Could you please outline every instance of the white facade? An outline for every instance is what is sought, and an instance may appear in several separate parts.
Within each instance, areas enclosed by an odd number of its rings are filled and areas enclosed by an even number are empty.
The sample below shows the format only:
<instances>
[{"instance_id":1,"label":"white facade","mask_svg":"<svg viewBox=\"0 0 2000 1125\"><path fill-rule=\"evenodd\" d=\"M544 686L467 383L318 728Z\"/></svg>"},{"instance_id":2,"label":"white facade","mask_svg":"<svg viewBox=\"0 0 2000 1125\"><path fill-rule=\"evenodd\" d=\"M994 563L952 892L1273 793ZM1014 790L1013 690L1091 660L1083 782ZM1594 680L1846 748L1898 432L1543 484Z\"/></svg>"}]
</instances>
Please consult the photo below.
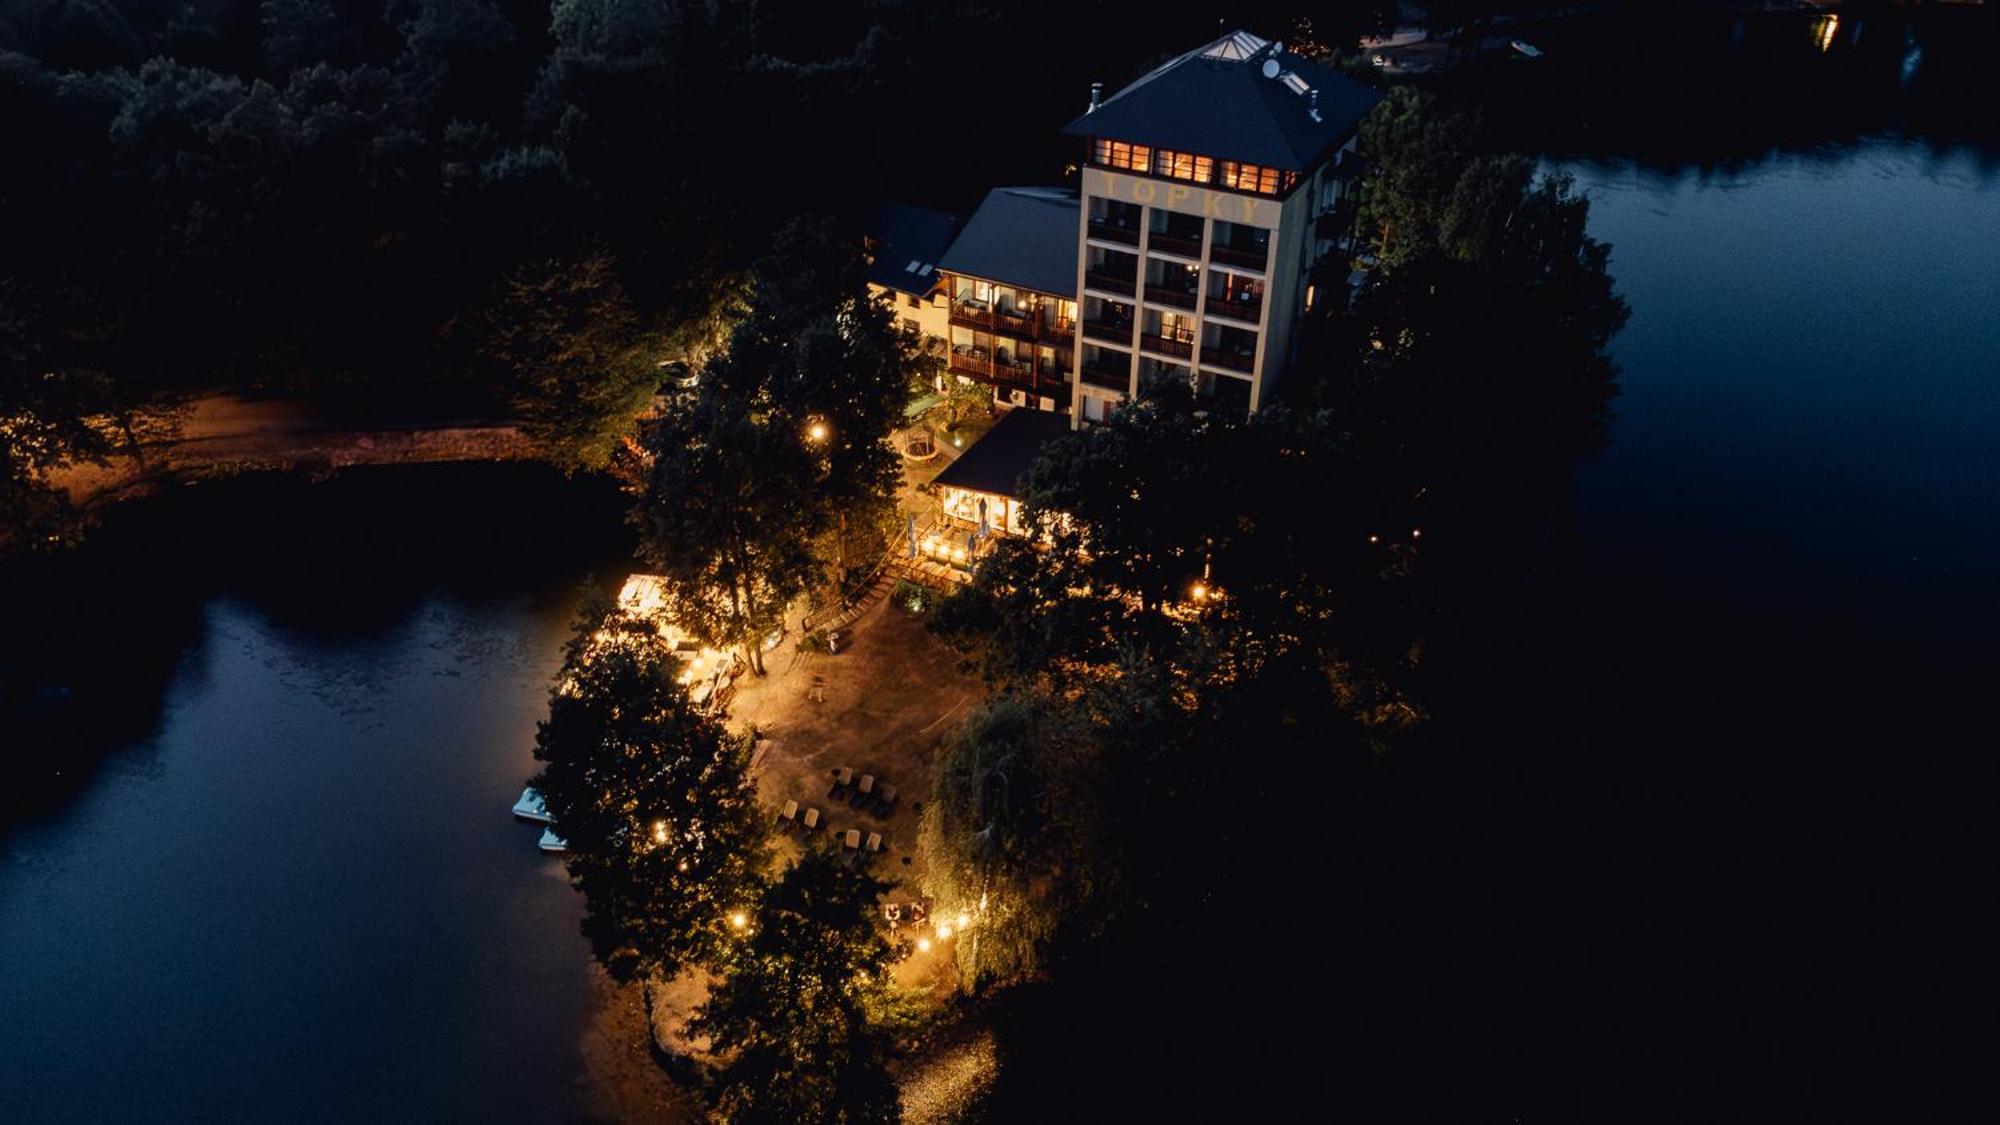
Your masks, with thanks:
<instances>
[{"instance_id":1,"label":"white facade","mask_svg":"<svg viewBox=\"0 0 2000 1125\"><path fill-rule=\"evenodd\" d=\"M1081 319L1074 369L1073 423L1104 420L1119 402L1136 396L1146 377L1191 378L1203 393L1253 412L1261 406L1275 377L1293 357L1299 322L1306 311L1309 270L1330 247L1314 227L1344 200L1347 185L1332 172L1341 154L1354 150L1352 139L1282 198L1098 166L1083 169L1077 282Z\"/></svg>"}]
</instances>

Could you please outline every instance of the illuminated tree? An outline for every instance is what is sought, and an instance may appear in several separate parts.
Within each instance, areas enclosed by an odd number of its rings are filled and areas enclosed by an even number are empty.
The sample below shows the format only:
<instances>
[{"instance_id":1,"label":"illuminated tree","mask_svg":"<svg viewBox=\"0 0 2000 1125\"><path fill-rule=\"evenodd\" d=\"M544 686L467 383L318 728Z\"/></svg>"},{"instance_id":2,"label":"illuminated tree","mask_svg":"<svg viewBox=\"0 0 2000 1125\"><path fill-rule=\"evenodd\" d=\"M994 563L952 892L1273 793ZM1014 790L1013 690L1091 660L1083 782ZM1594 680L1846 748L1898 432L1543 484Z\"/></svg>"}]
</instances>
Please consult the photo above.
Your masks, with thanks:
<instances>
[{"instance_id":1,"label":"illuminated tree","mask_svg":"<svg viewBox=\"0 0 2000 1125\"><path fill-rule=\"evenodd\" d=\"M641 531L641 550L684 607L684 624L714 645L745 647L754 670L763 671L759 641L796 597L845 569L849 530L880 527L898 479L899 461L888 441L908 397L913 366L926 362L915 334L899 329L887 308L866 296L858 244L806 224L795 224L759 268L746 313L733 329L726 349L705 367L694 395L670 409L644 439L650 465L632 518Z\"/></svg>"},{"instance_id":2,"label":"illuminated tree","mask_svg":"<svg viewBox=\"0 0 2000 1125\"><path fill-rule=\"evenodd\" d=\"M897 951L884 935L878 900L889 885L849 867L828 851L811 851L768 887L744 931L722 956L720 978L689 1028L694 1034L710 1036L718 1056L727 1060L715 1081L716 1110L725 1121L748 1123L835 1122L894 1122L900 1118L898 1090L881 1063L886 1044L870 1013L886 1004L890 990L888 972Z\"/></svg>"},{"instance_id":3,"label":"illuminated tree","mask_svg":"<svg viewBox=\"0 0 2000 1125\"><path fill-rule=\"evenodd\" d=\"M535 756L544 766L533 784L542 793L557 833L569 844L565 863L589 906L584 928L600 961L619 979L666 974L711 959L731 931L730 917L753 902L765 853L765 829L748 772L748 747L717 719L694 708L679 678L682 666L655 630L608 625L601 598L587 606L550 695L550 717L538 726Z\"/></svg>"},{"instance_id":4,"label":"illuminated tree","mask_svg":"<svg viewBox=\"0 0 2000 1125\"><path fill-rule=\"evenodd\" d=\"M996 699L970 717L943 749L934 764L932 794L923 811L917 846L924 859L924 887L941 918L954 919L962 912L971 926L952 946L964 979L976 983L1008 978L1043 966L1058 928L1115 885L1116 847L1102 836L1097 750L1073 707L1051 699L1012 695Z\"/></svg>"}]
</instances>

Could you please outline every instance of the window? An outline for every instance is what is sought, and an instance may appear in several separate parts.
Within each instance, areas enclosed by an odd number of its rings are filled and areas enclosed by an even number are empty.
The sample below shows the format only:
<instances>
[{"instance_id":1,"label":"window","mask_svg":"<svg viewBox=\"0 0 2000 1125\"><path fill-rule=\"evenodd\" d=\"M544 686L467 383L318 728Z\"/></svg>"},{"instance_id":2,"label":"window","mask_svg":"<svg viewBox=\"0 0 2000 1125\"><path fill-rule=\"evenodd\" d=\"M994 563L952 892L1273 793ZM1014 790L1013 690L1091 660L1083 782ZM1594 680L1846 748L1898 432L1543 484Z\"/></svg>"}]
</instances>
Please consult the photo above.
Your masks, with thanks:
<instances>
[{"instance_id":1,"label":"window","mask_svg":"<svg viewBox=\"0 0 2000 1125\"><path fill-rule=\"evenodd\" d=\"M1162 149L1156 156L1154 167L1156 174L1166 177L1203 183L1213 182L1213 160L1208 157Z\"/></svg>"},{"instance_id":2,"label":"window","mask_svg":"<svg viewBox=\"0 0 2000 1125\"><path fill-rule=\"evenodd\" d=\"M915 294L908 294L906 297L907 305L912 308L922 308L922 299Z\"/></svg>"},{"instance_id":3,"label":"window","mask_svg":"<svg viewBox=\"0 0 2000 1125\"><path fill-rule=\"evenodd\" d=\"M1279 173L1277 169L1229 161L1222 161L1222 181L1225 186L1240 191L1268 194L1276 194L1279 188Z\"/></svg>"},{"instance_id":4,"label":"window","mask_svg":"<svg viewBox=\"0 0 2000 1125\"><path fill-rule=\"evenodd\" d=\"M1143 172L1150 170L1152 151L1150 146L1132 144L1100 138L1096 142L1096 162L1111 167Z\"/></svg>"}]
</instances>

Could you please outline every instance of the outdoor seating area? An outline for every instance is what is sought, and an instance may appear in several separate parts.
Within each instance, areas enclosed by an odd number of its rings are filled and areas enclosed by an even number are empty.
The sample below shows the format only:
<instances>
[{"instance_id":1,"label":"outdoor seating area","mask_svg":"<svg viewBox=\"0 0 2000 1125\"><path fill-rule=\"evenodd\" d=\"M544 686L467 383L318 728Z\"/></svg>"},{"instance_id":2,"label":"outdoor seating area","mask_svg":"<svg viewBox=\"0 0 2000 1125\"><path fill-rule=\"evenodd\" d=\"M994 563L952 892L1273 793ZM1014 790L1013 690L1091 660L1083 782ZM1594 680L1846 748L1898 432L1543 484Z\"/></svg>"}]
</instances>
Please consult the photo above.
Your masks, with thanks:
<instances>
[{"instance_id":1,"label":"outdoor seating area","mask_svg":"<svg viewBox=\"0 0 2000 1125\"><path fill-rule=\"evenodd\" d=\"M891 849L882 830L868 822L843 818L840 826L834 826L818 806L802 806L797 799L786 799L778 813L776 827L782 833L792 834L805 844L817 840L823 827L830 833L829 840L849 864L864 863ZM825 798L837 813L843 805L851 814L885 820L893 815L898 803L897 787L868 774L858 774L853 767L843 766L829 770L833 782Z\"/></svg>"},{"instance_id":2,"label":"outdoor seating area","mask_svg":"<svg viewBox=\"0 0 2000 1125\"><path fill-rule=\"evenodd\" d=\"M672 654L684 664L678 679L688 690L689 696L697 706L712 713L723 713L735 695L735 680L748 669L741 655L733 652L723 652L700 644L673 620L672 605L662 580L656 575L634 574L628 577L618 596L616 615L606 623L606 633L655 633L671 647Z\"/></svg>"}]
</instances>

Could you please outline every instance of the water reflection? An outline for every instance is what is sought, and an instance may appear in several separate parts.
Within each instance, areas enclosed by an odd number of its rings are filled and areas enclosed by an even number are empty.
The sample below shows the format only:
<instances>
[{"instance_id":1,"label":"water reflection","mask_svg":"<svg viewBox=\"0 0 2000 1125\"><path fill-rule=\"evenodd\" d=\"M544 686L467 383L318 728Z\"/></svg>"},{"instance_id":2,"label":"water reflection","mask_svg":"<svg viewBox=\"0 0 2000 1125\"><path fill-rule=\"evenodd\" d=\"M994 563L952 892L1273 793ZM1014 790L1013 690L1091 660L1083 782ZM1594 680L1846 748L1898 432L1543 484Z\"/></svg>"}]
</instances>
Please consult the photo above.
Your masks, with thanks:
<instances>
[{"instance_id":1,"label":"water reflection","mask_svg":"<svg viewBox=\"0 0 2000 1125\"><path fill-rule=\"evenodd\" d=\"M587 561L622 557L627 547L618 494L607 485L568 481L541 468L478 466L354 471L319 484L277 476L211 483L113 513L81 552L19 561L0 572L0 612L9 625L0 639L0 718L11 731L10 784L0 788L0 827L59 805L92 777L106 753L144 754L170 683L198 692L207 686L206 605L222 595L273 625L328 648L379 637L405 623L415 608L441 589L476 606L533 591L565 595Z\"/></svg>"},{"instance_id":2,"label":"water reflection","mask_svg":"<svg viewBox=\"0 0 2000 1125\"><path fill-rule=\"evenodd\" d=\"M1988 107L2000 103L2000 71L1989 64L2000 41L2000 23L1983 11L1947 9L1912 13L1872 12L1865 21L1814 13L1692 14L1665 21L1614 13L1562 21L1537 32L1546 54L1531 67L1493 58L1440 81L1444 87L1479 100L1512 148L1572 157L1620 157L1663 167L1726 165L1759 158L1773 150L1804 151L1887 132L1946 148L1971 144L1990 169L2000 124Z\"/></svg>"}]
</instances>

